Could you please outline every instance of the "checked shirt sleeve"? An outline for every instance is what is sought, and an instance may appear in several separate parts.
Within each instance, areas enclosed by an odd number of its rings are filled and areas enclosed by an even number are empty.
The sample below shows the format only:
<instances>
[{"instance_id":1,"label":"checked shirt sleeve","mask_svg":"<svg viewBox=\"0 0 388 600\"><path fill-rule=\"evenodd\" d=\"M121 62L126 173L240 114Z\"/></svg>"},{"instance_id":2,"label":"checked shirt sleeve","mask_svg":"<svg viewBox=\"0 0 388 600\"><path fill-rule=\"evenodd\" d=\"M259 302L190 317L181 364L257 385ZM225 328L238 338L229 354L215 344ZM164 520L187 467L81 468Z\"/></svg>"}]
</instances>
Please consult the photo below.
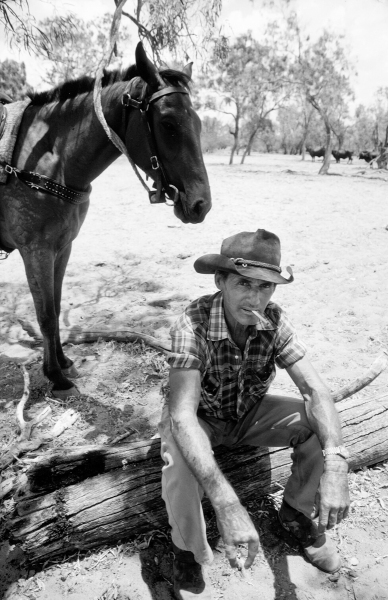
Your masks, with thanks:
<instances>
[{"instance_id":1,"label":"checked shirt sleeve","mask_svg":"<svg viewBox=\"0 0 388 600\"><path fill-rule=\"evenodd\" d=\"M171 329L170 332L172 343L172 350L167 359L168 364L173 368L187 368L196 369L203 371L205 367L204 340L201 334L201 327L197 325L193 325L189 310L186 310L178 319Z\"/></svg>"},{"instance_id":2,"label":"checked shirt sleeve","mask_svg":"<svg viewBox=\"0 0 388 600\"><path fill-rule=\"evenodd\" d=\"M280 321L279 319L277 334L275 359L276 365L280 368L286 368L291 366L306 355L306 347L300 340L293 325L283 311L281 309Z\"/></svg>"}]
</instances>

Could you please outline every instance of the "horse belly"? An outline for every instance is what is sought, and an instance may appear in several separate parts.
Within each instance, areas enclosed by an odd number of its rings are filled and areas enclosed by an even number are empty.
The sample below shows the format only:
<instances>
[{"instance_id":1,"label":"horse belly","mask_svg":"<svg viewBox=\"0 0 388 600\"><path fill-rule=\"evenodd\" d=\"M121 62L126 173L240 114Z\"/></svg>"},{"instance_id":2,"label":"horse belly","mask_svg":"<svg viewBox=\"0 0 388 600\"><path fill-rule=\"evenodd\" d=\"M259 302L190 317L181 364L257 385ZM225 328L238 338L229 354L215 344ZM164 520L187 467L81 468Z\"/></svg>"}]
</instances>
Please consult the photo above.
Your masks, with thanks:
<instances>
[{"instance_id":1,"label":"horse belly","mask_svg":"<svg viewBox=\"0 0 388 600\"><path fill-rule=\"evenodd\" d=\"M78 234L87 213L89 202L76 206L64 201L57 197L30 190L27 186L18 181L0 187L0 242L9 248L33 247L42 245L58 250L71 242Z\"/></svg>"}]
</instances>

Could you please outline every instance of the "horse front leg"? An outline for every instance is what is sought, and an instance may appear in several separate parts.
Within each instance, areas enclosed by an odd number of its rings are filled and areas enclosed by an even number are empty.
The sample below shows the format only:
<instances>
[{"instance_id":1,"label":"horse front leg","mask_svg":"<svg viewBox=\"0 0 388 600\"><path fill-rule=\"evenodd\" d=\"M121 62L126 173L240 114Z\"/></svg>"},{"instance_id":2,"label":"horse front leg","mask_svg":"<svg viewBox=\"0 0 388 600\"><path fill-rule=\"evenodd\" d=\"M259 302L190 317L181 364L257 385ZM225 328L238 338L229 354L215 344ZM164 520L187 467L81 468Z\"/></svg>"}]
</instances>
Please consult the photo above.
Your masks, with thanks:
<instances>
[{"instance_id":1,"label":"horse front leg","mask_svg":"<svg viewBox=\"0 0 388 600\"><path fill-rule=\"evenodd\" d=\"M71 253L72 245L70 242L56 257L54 264L54 302L57 322L56 335L56 350L58 362L64 375L71 378L76 378L79 374L72 360L65 355L63 349L60 339L59 317L61 310L62 284L68 262Z\"/></svg>"},{"instance_id":2,"label":"horse front leg","mask_svg":"<svg viewBox=\"0 0 388 600\"><path fill-rule=\"evenodd\" d=\"M54 266L55 260L54 251L50 248L33 249L23 248L21 252L25 267L28 282L34 302L37 318L43 338L43 348L44 352L43 369L44 374L53 384L52 392L54 396L63 398L73 395L80 395L74 384L63 373L57 357L58 321L55 307L54 294Z\"/></svg>"}]
</instances>

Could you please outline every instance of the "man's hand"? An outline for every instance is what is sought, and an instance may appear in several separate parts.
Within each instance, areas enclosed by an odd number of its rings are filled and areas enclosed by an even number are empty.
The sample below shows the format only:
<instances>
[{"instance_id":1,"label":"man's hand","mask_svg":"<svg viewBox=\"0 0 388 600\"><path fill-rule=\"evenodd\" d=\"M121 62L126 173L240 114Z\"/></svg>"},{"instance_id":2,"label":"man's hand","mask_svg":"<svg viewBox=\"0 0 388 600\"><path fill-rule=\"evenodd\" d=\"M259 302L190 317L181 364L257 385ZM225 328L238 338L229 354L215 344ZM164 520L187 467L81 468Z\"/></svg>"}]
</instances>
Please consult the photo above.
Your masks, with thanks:
<instances>
[{"instance_id":1,"label":"man's hand","mask_svg":"<svg viewBox=\"0 0 388 600\"><path fill-rule=\"evenodd\" d=\"M232 568L239 568L239 564L237 558L237 546L240 544L248 544L248 555L244 565L244 569L248 569L252 564L259 548L259 536L245 508L238 502L220 509L216 509L217 522L219 531L225 544L226 555Z\"/></svg>"},{"instance_id":2,"label":"man's hand","mask_svg":"<svg viewBox=\"0 0 388 600\"><path fill-rule=\"evenodd\" d=\"M320 480L320 487L317 496L317 505L319 512L319 532L323 533L326 529L330 529L343 520L347 515L349 511L350 501L348 483L348 467L346 462L341 460L329 460L325 462L325 468Z\"/></svg>"}]
</instances>

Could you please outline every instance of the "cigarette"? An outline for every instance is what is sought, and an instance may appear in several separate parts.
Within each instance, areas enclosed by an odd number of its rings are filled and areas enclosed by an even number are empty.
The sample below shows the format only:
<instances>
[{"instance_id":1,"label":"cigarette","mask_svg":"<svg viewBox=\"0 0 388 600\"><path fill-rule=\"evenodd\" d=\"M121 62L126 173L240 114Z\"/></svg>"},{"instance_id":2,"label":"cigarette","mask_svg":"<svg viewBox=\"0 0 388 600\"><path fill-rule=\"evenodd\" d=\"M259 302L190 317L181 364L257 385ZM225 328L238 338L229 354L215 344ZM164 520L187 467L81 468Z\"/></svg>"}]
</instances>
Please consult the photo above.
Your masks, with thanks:
<instances>
[{"instance_id":1,"label":"cigarette","mask_svg":"<svg viewBox=\"0 0 388 600\"><path fill-rule=\"evenodd\" d=\"M258 312L254 310L251 310L251 311L260 321L266 325L270 324L268 319L262 315Z\"/></svg>"}]
</instances>

